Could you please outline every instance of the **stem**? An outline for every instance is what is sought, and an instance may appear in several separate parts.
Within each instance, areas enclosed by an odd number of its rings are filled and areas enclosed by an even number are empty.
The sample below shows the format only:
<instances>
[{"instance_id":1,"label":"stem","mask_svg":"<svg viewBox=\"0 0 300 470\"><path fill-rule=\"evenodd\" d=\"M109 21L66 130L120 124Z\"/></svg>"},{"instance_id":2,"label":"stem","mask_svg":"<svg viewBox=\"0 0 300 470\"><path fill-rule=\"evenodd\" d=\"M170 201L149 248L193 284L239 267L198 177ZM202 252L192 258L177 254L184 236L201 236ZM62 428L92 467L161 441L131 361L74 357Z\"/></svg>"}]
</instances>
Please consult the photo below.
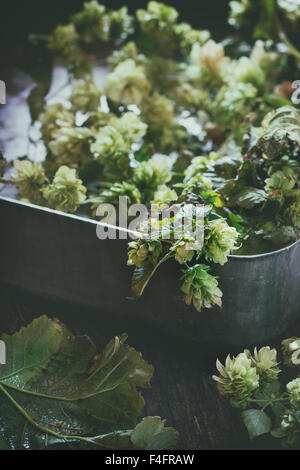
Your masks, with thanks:
<instances>
[{"instance_id":1,"label":"stem","mask_svg":"<svg viewBox=\"0 0 300 470\"><path fill-rule=\"evenodd\" d=\"M300 51L291 43L282 27L278 17L277 18L277 27L280 40L286 45L290 52L296 59L296 60L300 62Z\"/></svg>"},{"instance_id":2,"label":"stem","mask_svg":"<svg viewBox=\"0 0 300 470\"><path fill-rule=\"evenodd\" d=\"M262 410L263 411L269 406L276 402L286 401L285 400L285 398L283 397L280 398L272 399L268 401L267 402L263 407ZM251 402L256 403L264 403L267 401L262 399L263 400L252 399Z\"/></svg>"},{"instance_id":3,"label":"stem","mask_svg":"<svg viewBox=\"0 0 300 470\"><path fill-rule=\"evenodd\" d=\"M0 183L10 185L15 185L15 182L11 181L12 180L7 180L3 178L0 178Z\"/></svg>"}]
</instances>

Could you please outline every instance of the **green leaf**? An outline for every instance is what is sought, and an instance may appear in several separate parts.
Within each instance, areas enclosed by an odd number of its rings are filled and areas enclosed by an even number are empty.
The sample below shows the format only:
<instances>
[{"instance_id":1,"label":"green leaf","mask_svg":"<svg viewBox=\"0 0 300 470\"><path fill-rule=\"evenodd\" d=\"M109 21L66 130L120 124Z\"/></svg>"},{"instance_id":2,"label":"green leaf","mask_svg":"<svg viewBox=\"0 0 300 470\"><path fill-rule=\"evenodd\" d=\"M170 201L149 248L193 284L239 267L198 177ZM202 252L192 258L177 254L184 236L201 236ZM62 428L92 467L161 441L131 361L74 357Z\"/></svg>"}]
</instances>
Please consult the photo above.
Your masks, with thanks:
<instances>
[{"instance_id":1,"label":"green leaf","mask_svg":"<svg viewBox=\"0 0 300 470\"><path fill-rule=\"evenodd\" d=\"M174 255L172 252L168 252L155 266L148 266L136 267L133 273L131 288L133 293L136 298L140 297L143 293L148 283L155 273L159 266Z\"/></svg>"},{"instance_id":2,"label":"green leaf","mask_svg":"<svg viewBox=\"0 0 300 470\"><path fill-rule=\"evenodd\" d=\"M262 136L258 140L254 146L250 151L251 154L255 154L258 149L266 154L269 159L275 159L287 152L288 154L290 150L290 146L300 146L300 114L297 109L291 106L285 106L278 109L274 114L268 125L268 127Z\"/></svg>"},{"instance_id":3,"label":"green leaf","mask_svg":"<svg viewBox=\"0 0 300 470\"><path fill-rule=\"evenodd\" d=\"M262 435L271 431L271 427L272 423L270 418L263 410L250 409L242 412L242 416L244 423L247 428L250 438L251 439L258 436Z\"/></svg>"},{"instance_id":4,"label":"green leaf","mask_svg":"<svg viewBox=\"0 0 300 470\"><path fill-rule=\"evenodd\" d=\"M256 27L254 33L254 37L258 39L276 39L277 35L276 9L276 0L260 0L261 15L260 22Z\"/></svg>"},{"instance_id":5,"label":"green leaf","mask_svg":"<svg viewBox=\"0 0 300 470\"><path fill-rule=\"evenodd\" d=\"M136 448L150 450L155 450L168 449L173 448L176 444L178 437L178 433L172 428L165 427L165 422L159 417L150 417L142 420L136 427L132 434L131 439Z\"/></svg>"},{"instance_id":6,"label":"green leaf","mask_svg":"<svg viewBox=\"0 0 300 470\"><path fill-rule=\"evenodd\" d=\"M266 201L267 197L267 193L263 190L251 187L245 187L244 189L237 194L235 196L232 200L231 203L240 207L247 209L253 208L253 207L258 205L261 204Z\"/></svg>"},{"instance_id":7,"label":"green leaf","mask_svg":"<svg viewBox=\"0 0 300 470\"><path fill-rule=\"evenodd\" d=\"M6 343L7 361L0 369L0 449L36 449L57 447L88 448L133 448L130 436L144 405L144 401L136 387L147 388L153 373L153 367L143 360L140 354L125 344L126 336L116 337L109 343L101 356L97 355L94 345L87 337L75 336L61 323L43 316L12 336L2 335L1 339Z\"/></svg>"},{"instance_id":8,"label":"green leaf","mask_svg":"<svg viewBox=\"0 0 300 470\"><path fill-rule=\"evenodd\" d=\"M280 382L276 380L272 381L273 382L268 382L261 388L257 391L255 395L255 399L259 401L258 405L263 408L269 404L276 416L279 416L283 410L283 404L278 400L281 395L281 389Z\"/></svg>"}]
</instances>

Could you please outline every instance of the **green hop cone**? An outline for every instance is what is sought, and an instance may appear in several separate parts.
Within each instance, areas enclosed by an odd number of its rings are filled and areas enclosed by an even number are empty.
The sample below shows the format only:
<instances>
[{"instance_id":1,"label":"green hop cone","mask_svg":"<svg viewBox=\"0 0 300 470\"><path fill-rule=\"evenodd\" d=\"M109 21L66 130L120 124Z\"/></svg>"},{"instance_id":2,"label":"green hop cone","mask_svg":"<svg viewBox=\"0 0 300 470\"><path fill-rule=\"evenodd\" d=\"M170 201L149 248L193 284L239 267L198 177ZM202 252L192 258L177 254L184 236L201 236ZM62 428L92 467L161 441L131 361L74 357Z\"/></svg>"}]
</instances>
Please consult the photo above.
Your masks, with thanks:
<instances>
[{"instance_id":1,"label":"green hop cone","mask_svg":"<svg viewBox=\"0 0 300 470\"><path fill-rule=\"evenodd\" d=\"M176 23L178 16L178 12L173 8L162 3L154 1L150 1L147 6L147 10L137 10L137 18L140 23L142 30L147 33L150 33L158 31L162 31L172 25Z\"/></svg>"},{"instance_id":2,"label":"green hop cone","mask_svg":"<svg viewBox=\"0 0 300 470\"><path fill-rule=\"evenodd\" d=\"M256 347L254 350L253 362L256 368L257 372L261 379L268 381L271 380L276 380L280 371L278 367L277 358L277 353L276 349L272 349L268 346L269 347L263 347L258 351Z\"/></svg>"},{"instance_id":3,"label":"green hop cone","mask_svg":"<svg viewBox=\"0 0 300 470\"><path fill-rule=\"evenodd\" d=\"M177 199L177 195L176 191L171 189L167 185L163 184L163 185L158 186L157 191L155 191L154 195L154 199L151 204L156 204L160 205L161 204L163 205L168 203Z\"/></svg>"},{"instance_id":4,"label":"green hop cone","mask_svg":"<svg viewBox=\"0 0 300 470\"><path fill-rule=\"evenodd\" d=\"M196 241L194 239L186 240L185 239L178 241L171 249L171 251L175 251L175 259L178 263L182 264L187 263L192 260L192 259L194 255L194 250L190 249L189 244Z\"/></svg>"},{"instance_id":5,"label":"green hop cone","mask_svg":"<svg viewBox=\"0 0 300 470\"><path fill-rule=\"evenodd\" d=\"M129 243L128 262L126 263L130 266L133 265L137 267L145 266L150 265L157 265L158 259L161 254L163 250L162 244L159 240L155 240L147 241L139 240L135 241Z\"/></svg>"},{"instance_id":6,"label":"green hop cone","mask_svg":"<svg viewBox=\"0 0 300 470\"><path fill-rule=\"evenodd\" d=\"M139 105L145 97L147 97L150 91L151 86L146 77L144 69L142 66L137 65L133 59L128 59L119 64L111 73L107 75L105 83L105 91L109 99L118 104L122 103L126 105L134 104Z\"/></svg>"},{"instance_id":7,"label":"green hop cone","mask_svg":"<svg viewBox=\"0 0 300 470\"><path fill-rule=\"evenodd\" d=\"M202 307L209 308L213 307L215 305L222 306L222 300L221 302L222 293L218 286L218 282L216 278L208 273L209 267L205 265L200 264L193 266L186 269L181 279L184 281L181 289L185 295L185 301L187 305L193 304L197 311L201 311Z\"/></svg>"},{"instance_id":8,"label":"green hop cone","mask_svg":"<svg viewBox=\"0 0 300 470\"><path fill-rule=\"evenodd\" d=\"M57 26L49 38L49 42L48 43L49 49L61 55L71 70L78 77L85 76L91 72L94 57L87 54L81 46L80 43L80 37L75 28L74 24L70 23L71 24Z\"/></svg>"},{"instance_id":9,"label":"green hop cone","mask_svg":"<svg viewBox=\"0 0 300 470\"><path fill-rule=\"evenodd\" d=\"M131 41L127 43L120 49L113 51L112 55L108 58L108 62L111 67L114 68L120 64L122 62L123 62L128 59L132 59L138 65L144 65L146 61L145 57L141 54L139 54L136 44Z\"/></svg>"},{"instance_id":10,"label":"green hop cone","mask_svg":"<svg viewBox=\"0 0 300 470\"><path fill-rule=\"evenodd\" d=\"M221 219L217 219L208 223L207 230L208 228L208 233L206 235L205 247L205 251L206 259L211 260L216 263L223 265L228 261L228 256L232 250L235 246L238 237L238 233L236 229L229 226L225 220Z\"/></svg>"},{"instance_id":11,"label":"green hop cone","mask_svg":"<svg viewBox=\"0 0 300 470\"><path fill-rule=\"evenodd\" d=\"M120 10L110 11L110 32L111 40L122 40L130 34L134 32L133 21L133 17L128 14L128 10L127 5L118 9Z\"/></svg>"},{"instance_id":12,"label":"green hop cone","mask_svg":"<svg viewBox=\"0 0 300 470\"><path fill-rule=\"evenodd\" d=\"M94 156L104 167L104 174L107 181L119 181L128 178L130 170L130 162L129 158L130 144L126 141L122 135L114 126L109 125L102 128L96 135L96 139L90 148Z\"/></svg>"},{"instance_id":13,"label":"green hop cone","mask_svg":"<svg viewBox=\"0 0 300 470\"><path fill-rule=\"evenodd\" d=\"M145 122L149 125L149 131L153 134L157 133L161 133L163 127L169 126L173 123L174 119L174 106L171 100L165 96L155 92L152 96L144 100L142 104L142 117Z\"/></svg>"},{"instance_id":14,"label":"green hop cone","mask_svg":"<svg viewBox=\"0 0 300 470\"><path fill-rule=\"evenodd\" d=\"M250 83L259 89L262 86L265 80L265 75L262 69L258 65L256 61L250 58L242 56L238 60L234 62L233 67L233 79L237 83L246 83L244 84Z\"/></svg>"},{"instance_id":15,"label":"green hop cone","mask_svg":"<svg viewBox=\"0 0 300 470\"><path fill-rule=\"evenodd\" d=\"M130 148L118 130L114 127L109 125L104 127L96 134L96 138L95 142L91 146L91 150L94 155L102 162L109 158L113 158L114 154L120 153L124 153L129 152Z\"/></svg>"},{"instance_id":16,"label":"green hop cone","mask_svg":"<svg viewBox=\"0 0 300 470\"><path fill-rule=\"evenodd\" d=\"M231 358L228 354L224 367L218 359L216 365L219 372L220 376L213 376L213 378L217 383L217 387L220 394L227 397L231 400L232 405L242 407L246 406L250 399L254 390L256 390L259 386L259 376L253 363L247 352L243 352L236 357Z\"/></svg>"},{"instance_id":17,"label":"green hop cone","mask_svg":"<svg viewBox=\"0 0 300 470\"><path fill-rule=\"evenodd\" d=\"M56 132L62 128L69 128L75 126L75 116L72 112L65 108L61 103L46 106L44 110L39 116L38 119L42 124L41 128L41 132L44 142L48 143L55 138Z\"/></svg>"},{"instance_id":18,"label":"green hop cone","mask_svg":"<svg viewBox=\"0 0 300 470\"><path fill-rule=\"evenodd\" d=\"M282 351L284 360L283 363L289 367L295 367L300 365L300 338L295 337L291 337L282 341Z\"/></svg>"},{"instance_id":19,"label":"green hop cone","mask_svg":"<svg viewBox=\"0 0 300 470\"><path fill-rule=\"evenodd\" d=\"M122 136L126 143L130 146L134 143L139 141L145 136L147 129L147 124L141 121L141 120L137 115L132 112L126 112L122 117L118 118L112 118L110 125L114 126L117 130Z\"/></svg>"},{"instance_id":20,"label":"green hop cone","mask_svg":"<svg viewBox=\"0 0 300 470\"><path fill-rule=\"evenodd\" d=\"M14 162L14 167L17 172L12 178L19 190L19 194L21 198L27 199L33 203L38 202L42 186L45 181L45 175L41 163L33 162L26 160L20 161L18 160Z\"/></svg>"},{"instance_id":21,"label":"green hop cone","mask_svg":"<svg viewBox=\"0 0 300 470\"><path fill-rule=\"evenodd\" d=\"M92 1L84 3L84 9L80 12L76 14L72 17L72 22L73 22L77 32L82 40L87 44L91 44L103 41L108 41L109 37L110 23L110 18L106 11L106 7L104 5L100 5L97 0L92 0Z\"/></svg>"},{"instance_id":22,"label":"green hop cone","mask_svg":"<svg viewBox=\"0 0 300 470\"><path fill-rule=\"evenodd\" d=\"M140 204L141 199L141 195L139 191L135 186L131 184L126 182L120 183L115 183L109 188L104 190L97 196L93 197L89 200L92 204L92 209L94 216L96 212L99 205L108 203L113 205L118 208L119 204L119 197L123 196L127 198L128 206L135 204Z\"/></svg>"},{"instance_id":23,"label":"green hop cone","mask_svg":"<svg viewBox=\"0 0 300 470\"><path fill-rule=\"evenodd\" d=\"M233 82L230 86L226 86L221 88L217 96L214 104L214 108L216 115L216 121L222 129L235 129L240 126L247 114L253 109L253 105L258 93L258 89L250 83L242 83L244 82L237 83Z\"/></svg>"},{"instance_id":24,"label":"green hop cone","mask_svg":"<svg viewBox=\"0 0 300 470\"><path fill-rule=\"evenodd\" d=\"M81 180L77 177L75 169L71 169L66 166L62 166L56 173L52 183L43 189L43 195L47 201L50 207L60 211L71 212L71 213L76 211L80 203L84 201L86 197L86 189L83 185Z\"/></svg>"},{"instance_id":25,"label":"green hop cone","mask_svg":"<svg viewBox=\"0 0 300 470\"><path fill-rule=\"evenodd\" d=\"M66 128L62 128L57 131L55 135L55 139L49 142L49 148L51 151L57 162L57 166L64 164L77 167L85 163L92 158L90 151L90 145L94 138L94 134L91 129L84 127L79 128L75 127L70 127Z\"/></svg>"},{"instance_id":26,"label":"green hop cone","mask_svg":"<svg viewBox=\"0 0 300 470\"><path fill-rule=\"evenodd\" d=\"M214 40L210 39L202 46L198 43L193 44L190 55L192 63L198 67L200 72L199 79L202 85L204 85L210 89L221 86L223 82L223 77L224 71L230 61L230 59L224 55L224 47L222 43L216 43Z\"/></svg>"},{"instance_id":27,"label":"green hop cone","mask_svg":"<svg viewBox=\"0 0 300 470\"><path fill-rule=\"evenodd\" d=\"M77 83L73 86L71 95L70 100L72 107L74 111L81 111L85 113L95 111L97 111L100 103L101 90L97 87L92 79L86 79L88 80L81 81Z\"/></svg>"},{"instance_id":28,"label":"green hop cone","mask_svg":"<svg viewBox=\"0 0 300 470\"><path fill-rule=\"evenodd\" d=\"M187 55L191 52L191 47L192 49L193 44L198 43L202 46L210 37L210 33L206 30L198 30L194 29L187 23L180 23L174 26L174 31L177 41L178 39L180 49Z\"/></svg>"},{"instance_id":29,"label":"green hop cone","mask_svg":"<svg viewBox=\"0 0 300 470\"><path fill-rule=\"evenodd\" d=\"M142 162L138 167L134 169L133 178L133 182L139 189L144 196L146 200L153 197L154 193L158 188L160 186L165 184L169 182L172 176L171 169L172 162L170 158L166 156L161 157L153 158L147 161Z\"/></svg>"},{"instance_id":30,"label":"green hop cone","mask_svg":"<svg viewBox=\"0 0 300 470\"><path fill-rule=\"evenodd\" d=\"M296 411L300 411L300 378L297 378L287 384L286 388L289 396L289 400L291 405Z\"/></svg>"},{"instance_id":31,"label":"green hop cone","mask_svg":"<svg viewBox=\"0 0 300 470\"><path fill-rule=\"evenodd\" d=\"M150 1L147 6L147 10L141 9L137 10L136 15L140 30L146 36L143 38L143 46L149 53L158 52L162 55L166 54L170 55L174 49L175 43L175 39L174 26L178 17L178 13L175 9L160 2Z\"/></svg>"},{"instance_id":32,"label":"green hop cone","mask_svg":"<svg viewBox=\"0 0 300 470\"><path fill-rule=\"evenodd\" d=\"M299 424L299 419L295 411L291 410L286 410L283 414L280 419L279 427L272 432L273 437L278 437L283 439L282 444L286 447L292 447L299 443L299 438L300 433Z\"/></svg>"}]
</instances>

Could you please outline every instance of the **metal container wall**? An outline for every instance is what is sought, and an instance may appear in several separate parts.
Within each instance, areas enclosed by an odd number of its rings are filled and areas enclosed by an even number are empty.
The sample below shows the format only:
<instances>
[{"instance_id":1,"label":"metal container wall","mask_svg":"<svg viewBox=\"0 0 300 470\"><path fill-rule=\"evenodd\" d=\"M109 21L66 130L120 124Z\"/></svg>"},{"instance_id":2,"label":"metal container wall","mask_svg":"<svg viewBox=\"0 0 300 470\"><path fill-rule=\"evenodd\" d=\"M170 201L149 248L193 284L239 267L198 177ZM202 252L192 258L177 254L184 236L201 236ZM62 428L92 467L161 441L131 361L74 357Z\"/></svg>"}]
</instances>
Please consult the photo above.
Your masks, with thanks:
<instances>
[{"instance_id":1,"label":"metal container wall","mask_svg":"<svg viewBox=\"0 0 300 470\"><path fill-rule=\"evenodd\" d=\"M0 218L2 225L0 232L0 280L44 297L61 300L95 308L105 321L106 314L139 319L145 327L150 324L167 333L194 343L205 345L216 341L220 344L249 346L267 341L273 337L283 334L300 313L300 240L287 248L266 255L250 256L231 256L228 263L216 271L223 294L223 309L216 308L199 313L184 304L180 290L180 266L174 262L164 264L148 285L141 299L137 301L130 299L130 281L132 269L126 266L127 240L110 240L100 241L96 236L97 222L4 198L0 199Z\"/></svg>"}]
</instances>

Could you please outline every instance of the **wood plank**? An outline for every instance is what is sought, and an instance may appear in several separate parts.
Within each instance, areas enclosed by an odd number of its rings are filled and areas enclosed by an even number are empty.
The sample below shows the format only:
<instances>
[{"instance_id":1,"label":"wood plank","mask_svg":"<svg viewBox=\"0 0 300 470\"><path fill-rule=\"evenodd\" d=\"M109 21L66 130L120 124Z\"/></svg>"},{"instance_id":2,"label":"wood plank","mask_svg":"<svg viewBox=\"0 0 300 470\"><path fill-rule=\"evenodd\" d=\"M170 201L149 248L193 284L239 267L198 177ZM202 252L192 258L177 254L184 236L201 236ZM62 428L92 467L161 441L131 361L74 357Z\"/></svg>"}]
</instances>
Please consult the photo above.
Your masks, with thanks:
<instances>
[{"instance_id":1,"label":"wood plank","mask_svg":"<svg viewBox=\"0 0 300 470\"><path fill-rule=\"evenodd\" d=\"M240 419L238 411L231 408L228 403L217 394L215 385L210 376L215 372L215 355L205 357L198 352L189 350L184 344L159 335L159 332L150 329L147 335L141 335L140 329L129 324L125 325L122 317L118 323L115 319L104 323L99 321L94 313L75 306L64 304L58 304L48 299L43 299L1 284L0 289L0 330L11 334L28 323L34 318L44 314L57 317L71 328L74 333L90 335L100 351L111 337L127 330L130 333L128 343L141 352L145 358L155 366L155 373L152 383L152 389L143 391L146 402L145 415L159 415L167 419L167 424L176 427L180 434L179 449L190 450L253 449L280 449L279 441L268 437L263 437L251 442ZM297 334L300 330L300 325L292 329L288 334Z\"/></svg>"}]
</instances>

